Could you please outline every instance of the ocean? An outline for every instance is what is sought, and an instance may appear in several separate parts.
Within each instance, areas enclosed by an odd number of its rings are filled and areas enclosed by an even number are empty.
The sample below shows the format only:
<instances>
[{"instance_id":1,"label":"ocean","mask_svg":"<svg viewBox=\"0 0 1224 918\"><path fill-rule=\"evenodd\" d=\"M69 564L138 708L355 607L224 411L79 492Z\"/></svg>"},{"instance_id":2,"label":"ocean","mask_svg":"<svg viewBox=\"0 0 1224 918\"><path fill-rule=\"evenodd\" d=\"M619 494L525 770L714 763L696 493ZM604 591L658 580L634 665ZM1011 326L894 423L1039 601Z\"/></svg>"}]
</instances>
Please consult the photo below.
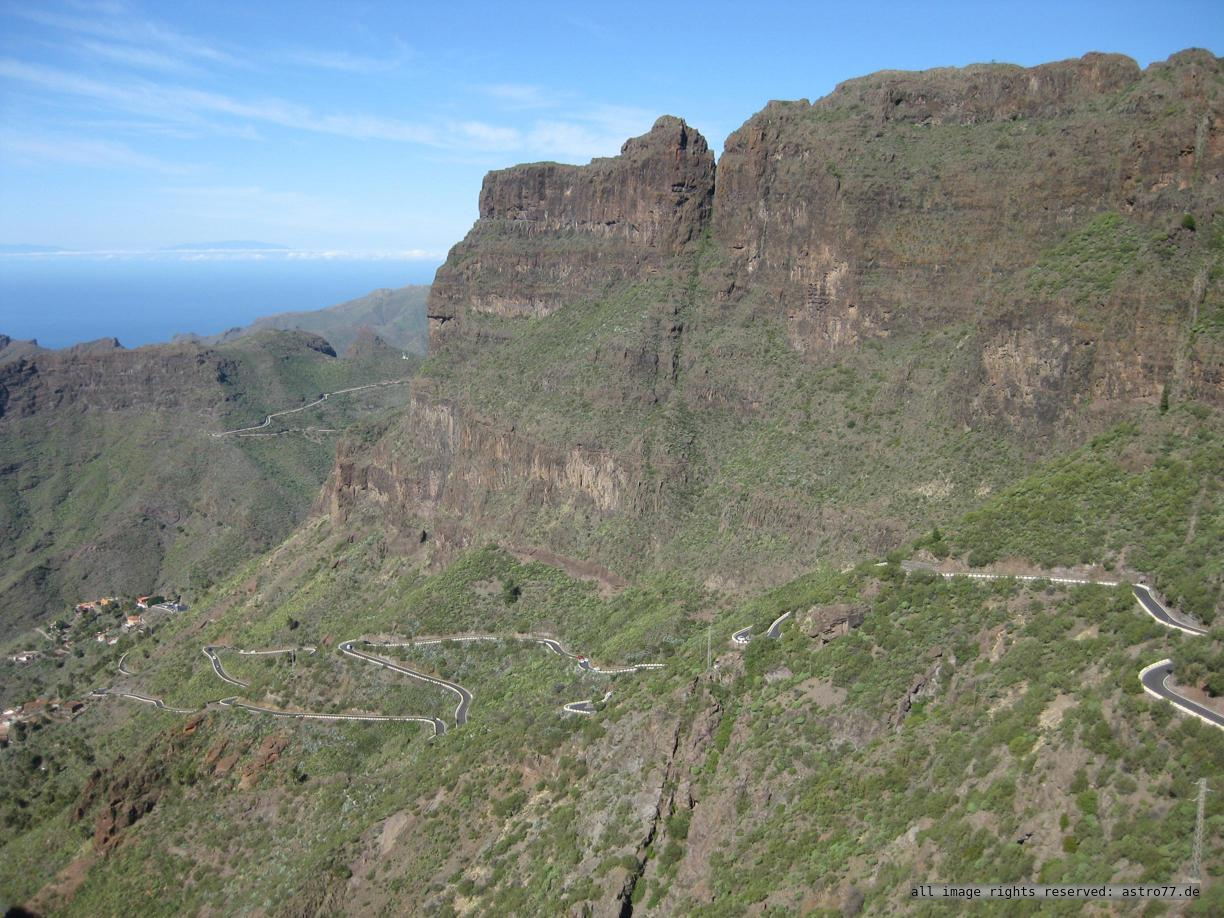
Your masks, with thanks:
<instances>
[{"instance_id":1,"label":"ocean","mask_svg":"<svg viewBox=\"0 0 1224 918\"><path fill-rule=\"evenodd\" d=\"M0 255L0 333L16 339L36 338L43 347L58 348L103 337L116 337L124 347L167 341L179 333L215 334L278 312L320 309L365 295L376 289L432 282L437 263L417 260L298 258L289 257L196 259L172 257L45 255Z\"/></svg>"}]
</instances>

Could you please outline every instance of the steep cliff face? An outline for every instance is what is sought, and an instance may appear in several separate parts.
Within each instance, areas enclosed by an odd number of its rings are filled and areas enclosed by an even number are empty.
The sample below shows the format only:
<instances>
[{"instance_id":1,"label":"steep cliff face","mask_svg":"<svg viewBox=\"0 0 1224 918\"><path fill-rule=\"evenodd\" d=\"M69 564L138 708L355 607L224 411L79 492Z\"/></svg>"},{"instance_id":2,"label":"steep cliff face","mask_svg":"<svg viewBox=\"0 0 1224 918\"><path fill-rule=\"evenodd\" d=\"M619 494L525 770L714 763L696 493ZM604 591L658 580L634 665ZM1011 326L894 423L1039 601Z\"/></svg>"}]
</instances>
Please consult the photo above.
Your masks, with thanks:
<instances>
[{"instance_id":1,"label":"steep cliff face","mask_svg":"<svg viewBox=\"0 0 1224 918\"><path fill-rule=\"evenodd\" d=\"M595 443L547 441L483 413L465 402L440 395L426 380L413 383L408 405L394 433L367 445L342 441L334 468L317 508L342 524L354 512L373 509L388 522L388 531L404 534L410 547L426 543L443 551L443 559L490 536L511 545L532 546L545 541L562 551L584 555L591 551L589 530L622 517L638 518L660 514L666 501L661 482L678 471L669 463L650 470L639 449L615 450ZM557 511L584 521L581 527L555 531L544 541L541 529Z\"/></svg>"},{"instance_id":2,"label":"steep cliff face","mask_svg":"<svg viewBox=\"0 0 1224 918\"><path fill-rule=\"evenodd\" d=\"M406 416L371 448L344 447L322 504L343 519L364 505L394 508L388 523L444 531L456 545L487 538L525 540L632 571L666 563L715 571L714 579L773 578L824 556L885 549L916 526L981 498L1025 466L1170 397L1224 408L1224 68L1211 53L1190 50L1142 71L1128 58L1099 54L1034 68L994 65L916 73L885 72L845 83L824 100L772 103L728 138L717 173L703 139L677 119L664 119L616 157L582 167L533 164L490 174L481 193L480 220L439 271L430 302L433 356Z\"/></svg>"},{"instance_id":3,"label":"steep cliff face","mask_svg":"<svg viewBox=\"0 0 1224 918\"><path fill-rule=\"evenodd\" d=\"M595 160L585 167L542 162L489 173L481 190L478 222L437 273L428 304L431 344L437 347L463 328L465 317L473 312L512 317L548 315L564 304L597 297L616 282L658 269L661 263L690 245L708 223L714 188L714 158L704 138L678 118L662 116L647 134L626 141L618 157Z\"/></svg>"},{"instance_id":4,"label":"steep cliff face","mask_svg":"<svg viewBox=\"0 0 1224 918\"><path fill-rule=\"evenodd\" d=\"M236 370L235 361L216 352L188 346L169 348L156 347L127 351L120 349L50 352L15 360L0 367L0 416L27 417L43 412L58 411L86 412L91 410L120 411L137 406L158 410L182 409L203 394L203 403L215 396L215 387Z\"/></svg>"},{"instance_id":5,"label":"steep cliff face","mask_svg":"<svg viewBox=\"0 0 1224 918\"><path fill-rule=\"evenodd\" d=\"M1205 294L1203 281L1219 258L1218 228L1198 235L1181 224L1185 213L1210 222L1224 198L1224 120L1220 110L1221 62L1208 52L1189 51L1142 72L1126 57L1099 54L1029 69L994 65L919 73L887 72L848 82L819 102L772 103L727 140L716 196L716 235L732 256L727 273L728 296L753 295L784 313L789 341L798 351L817 355L885 335L959 322L985 325L979 383L997 392L982 401L996 410L1023 406L1050 416L1081 393L1117 399L1153 398L1170 378L1181 346L1184 320ZM1080 249L1046 254L1060 238L1088 233ZM1135 344L1141 342L1143 373L1128 372ZM1095 215L1120 214L1118 222L1092 228ZM1218 398L1219 391L1195 385L1197 395ZM1019 353L1026 367L1008 368ZM1218 351L1197 361L1218 361Z\"/></svg>"},{"instance_id":6,"label":"steep cliff face","mask_svg":"<svg viewBox=\"0 0 1224 918\"><path fill-rule=\"evenodd\" d=\"M22 341L13 339L6 335L0 334L0 365L25 357L46 351L38 345L36 340Z\"/></svg>"}]
</instances>

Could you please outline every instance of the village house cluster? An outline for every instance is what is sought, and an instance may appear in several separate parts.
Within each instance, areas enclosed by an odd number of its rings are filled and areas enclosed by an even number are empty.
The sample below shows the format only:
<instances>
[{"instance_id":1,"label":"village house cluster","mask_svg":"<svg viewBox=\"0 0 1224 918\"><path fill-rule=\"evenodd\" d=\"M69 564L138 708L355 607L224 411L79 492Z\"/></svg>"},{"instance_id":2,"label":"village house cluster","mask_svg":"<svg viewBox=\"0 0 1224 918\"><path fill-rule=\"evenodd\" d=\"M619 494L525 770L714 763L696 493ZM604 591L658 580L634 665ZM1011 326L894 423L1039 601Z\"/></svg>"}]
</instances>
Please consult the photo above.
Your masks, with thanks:
<instances>
[{"instance_id":1,"label":"village house cluster","mask_svg":"<svg viewBox=\"0 0 1224 918\"><path fill-rule=\"evenodd\" d=\"M79 602L74 607L74 615L57 619L36 630L51 646L41 649L24 649L7 653L5 658L9 664L25 666L44 660L54 660L57 666L63 666L67 657L82 656L83 648L74 648L74 639L87 639L88 629L95 628L94 637L97 642L109 645L116 645L124 635L134 635L149 630L146 615L153 611L172 614L187 611L188 606L177 599L172 601L161 595L149 594L126 600L119 597L103 597ZM5 710L0 717L0 746L22 740L30 729L38 729L45 721L73 717L85 707L85 701L36 698Z\"/></svg>"},{"instance_id":2,"label":"village house cluster","mask_svg":"<svg viewBox=\"0 0 1224 918\"><path fill-rule=\"evenodd\" d=\"M95 641L114 646L123 634L143 630L147 624L144 612L158 610L169 613L185 612L188 606L177 599L172 601L161 595L149 594L126 600L119 597L104 597L80 602L75 605L73 620L57 619L35 630L52 645L49 649L24 649L9 653L6 658L9 663L16 665L28 665L48 656L63 657L72 651L74 634L81 626L96 623L99 627L94 633Z\"/></svg>"},{"instance_id":3,"label":"village house cluster","mask_svg":"<svg viewBox=\"0 0 1224 918\"><path fill-rule=\"evenodd\" d=\"M116 615L116 626L95 631L95 641L112 645L117 643L122 633L142 629L146 624L145 617L140 613L153 609L176 613L186 611L188 607L178 599L172 601L161 595L151 594L136 597L133 603L127 603L119 597L105 597L79 603L74 607L78 619L84 616L98 617L111 612ZM53 630L63 623L58 622L52 625ZM132 604L137 611L131 611Z\"/></svg>"}]
</instances>

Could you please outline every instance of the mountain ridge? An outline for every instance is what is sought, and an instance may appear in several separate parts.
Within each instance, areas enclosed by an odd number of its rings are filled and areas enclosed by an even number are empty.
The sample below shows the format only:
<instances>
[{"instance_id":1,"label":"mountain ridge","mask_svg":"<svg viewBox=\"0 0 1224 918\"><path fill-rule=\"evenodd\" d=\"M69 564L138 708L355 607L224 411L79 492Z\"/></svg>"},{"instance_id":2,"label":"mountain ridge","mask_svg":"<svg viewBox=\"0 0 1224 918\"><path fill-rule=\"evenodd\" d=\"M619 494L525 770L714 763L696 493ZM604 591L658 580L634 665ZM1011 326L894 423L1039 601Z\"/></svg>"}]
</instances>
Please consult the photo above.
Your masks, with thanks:
<instances>
[{"instance_id":1,"label":"mountain ridge","mask_svg":"<svg viewBox=\"0 0 1224 918\"><path fill-rule=\"evenodd\" d=\"M584 166L527 165L489 174L482 188L480 218L440 269L428 303L432 351L403 422L357 455L343 444L323 501L337 523L366 507L406 532L434 529L453 551L489 535L634 572L656 564L711 564L735 575L785 577L820 558L883 550L942 514L966 508L1046 453L1072 447L1165 397L1224 404L1224 346L1221 342L1224 158L1220 60L1191 50L1141 71L1129 58L1096 54L1034 68L992 67L874 76L848 82L822 101L770 104L729 137L716 168L696 130L668 116L618 157ZM857 475L864 452L878 465L875 477ZM682 221L657 245L664 214Z\"/></svg>"},{"instance_id":2,"label":"mountain ridge","mask_svg":"<svg viewBox=\"0 0 1224 918\"><path fill-rule=\"evenodd\" d=\"M383 288L323 309L285 312L261 317L246 326L231 329L217 335L203 336L187 333L175 336L175 340L188 340L208 345L232 341L268 329L298 329L319 334L327 338L339 353L345 353L363 333L375 334L391 345L411 354L423 356L427 347L425 304L430 285L410 285L400 288Z\"/></svg>"},{"instance_id":3,"label":"mountain ridge","mask_svg":"<svg viewBox=\"0 0 1224 918\"><path fill-rule=\"evenodd\" d=\"M0 822L12 832L0 858L0 891L38 913L125 914L136 900L167 914L218 912L643 915L927 914L914 883L1168 884L1186 879L1201 821L1202 896L1169 909L1204 916L1224 909L1224 796L1196 805L1197 782L1224 772L1224 733L1154 694L1141 673L1222 711L1224 580L1224 128L1221 61L1194 51L1142 72L1121 57L1097 55L1035 68L991 67L856 80L833 102L771 103L734 134L717 166L692 127L668 116L618 157L572 168L537 163L491 174L474 229L454 247L429 297L432 350L401 401L346 428L311 512L280 543L203 583L187 613L156 612L112 646L93 639L110 612L82 611L47 657L3 672L31 703L11 754L0 755ZM313 338L265 332L224 346L257 350L262 368L337 363ZM262 436L278 410L261 374L224 428ZM1125 585L1141 579L1202 629L1178 631ZM282 380L301 405L326 405L314 374ZM188 521L235 526L233 504L192 508ZM139 350L77 356L78 361L134 360ZM358 348L399 360L368 335ZM624 662L616 676L590 662Z\"/></svg>"}]
</instances>

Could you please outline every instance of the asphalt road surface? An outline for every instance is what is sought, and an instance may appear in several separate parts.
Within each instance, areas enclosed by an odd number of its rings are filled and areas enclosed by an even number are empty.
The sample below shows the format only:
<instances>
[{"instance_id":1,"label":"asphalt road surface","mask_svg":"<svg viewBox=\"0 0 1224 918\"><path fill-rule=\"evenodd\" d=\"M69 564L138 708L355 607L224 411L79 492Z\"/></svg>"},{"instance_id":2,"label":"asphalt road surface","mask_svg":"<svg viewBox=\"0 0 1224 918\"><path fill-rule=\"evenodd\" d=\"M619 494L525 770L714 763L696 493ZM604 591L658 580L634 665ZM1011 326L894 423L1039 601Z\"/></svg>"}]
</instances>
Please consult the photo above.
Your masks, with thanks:
<instances>
[{"instance_id":1,"label":"asphalt road surface","mask_svg":"<svg viewBox=\"0 0 1224 918\"><path fill-rule=\"evenodd\" d=\"M1177 693L1167 684L1173 673L1173 662L1167 659L1143 668L1139 677L1145 692L1153 697L1169 702L1183 712L1224 730L1224 716ZM1208 629L1177 617L1157 599L1149 586L1132 583L1131 589L1141 607L1146 613L1163 626L1196 636L1207 635ZM1039 580L1077 585L1090 584L1112 587L1120 586L1119 581L1099 581L1031 575L1007 575L980 573L939 572L945 578L964 576L976 579L1013 579L1030 581ZM908 570L918 570L928 566L903 562L902 566Z\"/></svg>"},{"instance_id":2,"label":"asphalt road surface","mask_svg":"<svg viewBox=\"0 0 1224 918\"><path fill-rule=\"evenodd\" d=\"M578 702L573 702L563 705L563 710L568 713L590 715L597 713L593 702L589 701L580 701ZM612 695L612 691L607 691L604 696L601 703L606 703Z\"/></svg>"},{"instance_id":3,"label":"asphalt road surface","mask_svg":"<svg viewBox=\"0 0 1224 918\"><path fill-rule=\"evenodd\" d=\"M300 712L286 711L254 705L241 701L235 697L221 699L218 703L224 706L237 708L256 713L291 719L308 719L328 721L343 721L347 720L369 722L417 722L429 724L433 727L433 736L439 736L446 732L446 724L438 718L414 715L339 714L329 714L310 712Z\"/></svg>"},{"instance_id":4,"label":"asphalt road surface","mask_svg":"<svg viewBox=\"0 0 1224 918\"><path fill-rule=\"evenodd\" d=\"M514 635L465 634L449 636L426 637L404 642L382 642L365 639L355 639L341 643L338 649L344 654L442 688L454 694L459 700L455 712L456 727L466 724L474 695L458 683L423 673L404 665L358 649L355 645L366 647L409 647L435 645L447 642L464 642L514 640L534 642L555 654L575 660L581 670L603 675L610 675L663 668L664 664L644 663L615 668L599 668L585 656L568 651L556 638L538 635ZM435 736L444 734L448 728L444 722L434 716L367 714L327 714L303 711L286 711L243 702L235 696L212 702L224 706L289 719L346 720L373 722L418 722L432 724ZM252 656L281 654L316 653L313 646L259 650L243 650L215 645L205 645L202 649L217 677L229 684L244 688L250 686L226 673L218 655L222 651ZM97 696L114 695L148 703L168 711L191 714L194 710L170 708L159 699L136 693L97 688L92 694ZM595 714L594 705L588 701L563 704L563 711L578 714ZM135 675L124 668L121 656L119 671L125 675ZM604 696L604 703L612 696L610 691Z\"/></svg>"},{"instance_id":5,"label":"asphalt road surface","mask_svg":"<svg viewBox=\"0 0 1224 918\"><path fill-rule=\"evenodd\" d=\"M1144 668L1140 675L1140 680L1146 693L1154 697L1168 701L1185 712L1211 725L1224 729L1224 715L1203 706L1173 691L1167 684L1173 673L1172 660L1166 659Z\"/></svg>"},{"instance_id":6,"label":"asphalt road surface","mask_svg":"<svg viewBox=\"0 0 1224 918\"><path fill-rule=\"evenodd\" d=\"M1167 608L1161 605L1146 585L1135 585L1131 588L1142 608L1152 617L1163 625L1194 635L1207 635L1207 628L1176 620Z\"/></svg>"},{"instance_id":7,"label":"asphalt road surface","mask_svg":"<svg viewBox=\"0 0 1224 918\"><path fill-rule=\"evenodd\" d=\"M200 709L187 709L173 708L166 705L161 699L144 695L139 693L126 692L110 689L93 689L90 694L97 697L113 696L127 698L152 705L157 708L173 713L185 714L194 713Z\"/></svg>"},{"instance_id":8,"label":"asphalt road surface","mask_svg":"<svg viewBox=\"0 0 1224 918\"><path fill-rule=\"evenodd\" d=\"M202 648L202 652L210 661L215 674L224 681L230 684L240 687L249 687L248 683L237 680L229 676L224 670L216 653L217 647L210 645Z\"/></svg>"},{"instance_id":9,"label":"asphalt road surface","mask_svg":"<svg viewBox=\"0 0 1224 918\"><path fill-rule=\"evenodd\" d=\"M776 639L781 636L781 624L792 615L794 610L784 613L774 620L764 633L765 637ZM752 626L748 626L733 633L731 638L733 643L743 646L751 642L753 635L751 634Z\"/></svg>"},{"instance_id":10,"label":"asphalt road surface","mask_svg":"<svg viewBox=\"0 0 1224 918\"><path fill-rule=\"evenodd\" d=\"M358 659L378 665L418 680L441 687L455 694L460 699L455 711L456 726L463 726L467 721L469 708L473 698L472 694L460 684L426 675L402 665L354 648L354 643L360 643L366 646L406 646L402 644L393 644L389 643L380 645L373 642L364 641L347 641L339 645L341 652Z\"/></svg>"},{"instance_id":11,"label":"asphalt road surface","mask_svg":"<svg viewBox=\"0 0 1224 918\"><path fill-rule=\"evenodd\" d=\"M274 418L307 410L320 404L333 396L346 394L369 389L394 385L409 382L408 378L391 380L344 389L322 394L319 398L310 403L293 408L284 410L267 415L262 423L254 426L228 430L211 434L212 437L217 438L260 430L267 427Z\"/></svg>"}]
</instances>

